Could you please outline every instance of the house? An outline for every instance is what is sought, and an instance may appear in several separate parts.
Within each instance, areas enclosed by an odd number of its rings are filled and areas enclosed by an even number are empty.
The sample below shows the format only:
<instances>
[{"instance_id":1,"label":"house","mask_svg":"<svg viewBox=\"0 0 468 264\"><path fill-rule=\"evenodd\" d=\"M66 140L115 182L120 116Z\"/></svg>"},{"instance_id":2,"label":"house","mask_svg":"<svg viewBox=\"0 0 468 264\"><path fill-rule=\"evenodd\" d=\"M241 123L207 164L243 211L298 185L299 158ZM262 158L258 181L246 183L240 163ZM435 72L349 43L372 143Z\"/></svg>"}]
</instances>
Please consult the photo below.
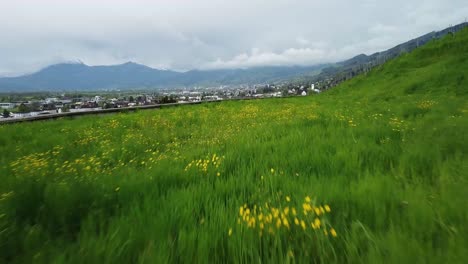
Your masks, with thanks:
<instances>
[{"instance_id":1,"label":"house","mask_svg":"<svg viewBox=\"0 0 468 264\"><path fill-rule=\"evenodd\" d=\"M103 99L101 96L97 95L96 95L92 101L92 102L99 103L104 100Z\"/></svg>"},{"instance_id":2,"label":"house","mask_svg":"<svg viewBox=\"0 0 468 264\"><path fill-rule=\"evenodd\" d=\"M190 102L200 102L201 101L201 97L200 96L196 96L194 97L190 97L188 98Z\"/></svg>"},{"instance_id":3,"label":"house","mask_svg":"<svg viewBox=\"0 0 468 264\"><path fill-rule=\"evenodd\" d=\"M214 101L221 100L223 99L219 97L220 96L214 95L212 96L206 96L205 95L204 100L210 101Z\"/></svg>"},{"instance_id":4,"label":"house","mask_svg":"<svg viewBox=\"0 0 468 264\"><path fill-rule=\"evenodd\" d=\"M59 101L59 99L55 97L53 98L47 98L43 101L45 101L45 104L52 104L58 101Z\"/></svg>"},{"instance_id":5,"label":"house","mask_svg":"<svg viewBox=\"0 0 468 264\"><path fill-rule=\"evenodd\" d=\"M315 89L315 84L311 84L311 88L310 86L311 91L318 93L320 93L320 90L319 89Z\"/></svg>"},{"instance_id":6,"label":"house","mask_svg":"<svg viewBox=\"0 0 468 264\"><path fill-rule=\"evenodd\" d=\"M5 109L11 109L15 107L17 105L14 103L0 103L0 108Z\"/></svg>"}]
</instances>

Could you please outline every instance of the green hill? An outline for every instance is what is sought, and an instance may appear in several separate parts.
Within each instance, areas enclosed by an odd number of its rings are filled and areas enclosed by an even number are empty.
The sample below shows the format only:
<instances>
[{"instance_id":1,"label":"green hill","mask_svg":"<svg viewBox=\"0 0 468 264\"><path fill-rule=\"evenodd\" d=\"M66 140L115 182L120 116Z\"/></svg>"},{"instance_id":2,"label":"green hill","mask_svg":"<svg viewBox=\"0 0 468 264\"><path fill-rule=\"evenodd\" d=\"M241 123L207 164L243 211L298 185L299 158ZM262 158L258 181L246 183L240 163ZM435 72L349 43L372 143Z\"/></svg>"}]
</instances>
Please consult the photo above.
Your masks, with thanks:
<instances>
[{"instance_id":1,"label":"green hill","mask_svg":"<svg viewBox=\"0 0 468 264\"><path fill-rule=\"evenodd\" d=\"M0 176L0 262L27 263L164 263L169 262L192 263L278 263L465 263L467 254L468 240L466 200L468 189L467 175L468 125L468 29L430 43L322 94L309 97L216 103L138 112L0 126Z\"/></svg>"}]
</instances>

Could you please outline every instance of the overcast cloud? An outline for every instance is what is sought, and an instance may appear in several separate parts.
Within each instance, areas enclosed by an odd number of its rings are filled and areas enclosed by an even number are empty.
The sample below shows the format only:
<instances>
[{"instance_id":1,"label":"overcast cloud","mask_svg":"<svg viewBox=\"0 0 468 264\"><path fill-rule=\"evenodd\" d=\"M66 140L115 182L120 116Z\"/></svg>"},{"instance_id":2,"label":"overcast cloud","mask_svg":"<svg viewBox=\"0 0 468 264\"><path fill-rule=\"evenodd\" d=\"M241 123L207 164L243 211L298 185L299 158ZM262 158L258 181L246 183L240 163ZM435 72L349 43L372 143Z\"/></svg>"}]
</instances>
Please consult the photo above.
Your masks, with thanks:
<instances>
[{"instance_id":1,"label":"overcast cloud","mask_svg":"<svg viewBox=\"0 0 468 264\"><path fill-rule=\"evenodd\" d=\"M468 16L468 0L395 0L389 1L367 0L232 0L99 0L0 0L0 75L16 75L34 71L51 64L70 61L82 61L89 65L106 65L133 61L154 67L179 70L248 67L266 65L306 65L343 60L361 53L369 54L392 47L402 42L434 30L439 30L465 21Z\"/></svg>"}]
</instances>

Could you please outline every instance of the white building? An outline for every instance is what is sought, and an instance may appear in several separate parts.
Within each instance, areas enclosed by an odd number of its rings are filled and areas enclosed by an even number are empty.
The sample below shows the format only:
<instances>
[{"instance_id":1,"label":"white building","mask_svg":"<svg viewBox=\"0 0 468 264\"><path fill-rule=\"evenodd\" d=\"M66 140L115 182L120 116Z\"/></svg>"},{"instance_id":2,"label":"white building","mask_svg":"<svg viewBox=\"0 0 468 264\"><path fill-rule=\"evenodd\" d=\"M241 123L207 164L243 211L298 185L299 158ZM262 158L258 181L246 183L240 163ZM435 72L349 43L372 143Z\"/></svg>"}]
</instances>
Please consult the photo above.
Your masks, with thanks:
<instances>
[{"instance_id":1,"label":"white building","mask_svg":"<svg viewBox=\"0 0 468 264\"><path fill-rule=\"evenodd\" d=\"M102 97L97 95L97 96L94 97L93 102L99 103L99 102L103 101L103 98Z\"/></svg>"},{"instance_id":2,"label":"white building","mask_svg":"<svg viewBox=\"0 0 468 264\"><path fill-rule=\"evenodd\" d=\"M201 97L199 96L195 96L197 97L190 97L187 99L191 102L200 102L201 101Z\"/></svg>"},{"instance_id":3,"label":"white building","mask_svg":"<svg viewBox=\"0 0 468 264\"><path fill-rule=\"evenodd\" d=\"M312 83L310 89L311 87L311 91L318 93L320 93L320 90L319 89L315 89L315 85L313 84Z\"/></svg>"},{"instance_id":4,"label":"white building","mask_svg":"<svg viewBox=\"0 0 468 264\"><path fill-rule=\"evenodd\" d=\"M50 104L58 101L60 99L56 98L47 98L44 100L46 104Z\"/></svg>"},{"instance_id":5,"label":"white building","mask_svg":"<svg viewBox=\"0 0 468 264\"><path fill-rule=\"evenodd\" d=\"M5 109L11 109L15 107L17 105L14 103L0 103L0 108Z\"/></svg>"}]
</instances>

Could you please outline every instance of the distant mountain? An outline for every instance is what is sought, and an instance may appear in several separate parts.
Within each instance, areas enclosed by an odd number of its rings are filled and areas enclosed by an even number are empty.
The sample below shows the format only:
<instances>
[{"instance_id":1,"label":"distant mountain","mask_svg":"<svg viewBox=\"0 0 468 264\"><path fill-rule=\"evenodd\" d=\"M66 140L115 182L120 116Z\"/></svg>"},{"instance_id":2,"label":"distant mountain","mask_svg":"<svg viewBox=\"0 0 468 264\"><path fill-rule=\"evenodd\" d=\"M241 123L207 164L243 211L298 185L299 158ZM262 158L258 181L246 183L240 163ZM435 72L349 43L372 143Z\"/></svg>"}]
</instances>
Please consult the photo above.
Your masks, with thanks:
<instances>
[{"instance_id":1,"label":"distant mountain","mask_svg":"<svg viewBox=\"0 0 468 264\"><path fill-rule=\"evenodd\" d=\"M441 31L435 32L435 31L398 45L388 50L382 52L378 52L371 55L360 54L352 58L323 69L320 74L316 75L309 79L309 82L325 82L326 84L324 88L328 88L361 73L366 72L372 68L379 65L404 53L407 53L425 44L434 39L442 38L448 34L454 34L459 31L468 26L468 22L466 22L445 29Z\"/></svg>"},{"instance_id":2,"label":"distant mountain","mask_svg":"<svg viewBox=\"0 0 468 264\"><path fill-rule=\"evenodd\" d=\"M468 23L463 23L438 32L433 32L401 44L388 50L370 55L361 54L347 60L333 64L326 64L311 66L285 66L257 67L246 69L196 70L181 72L154 69L147 66L131 62L118 65L106 66L89 66L82 63L68 63L52 65L35 73L18 77L8 77L0 78L0 92L51 91L60 91L75 90L82 91L120 89L149 89L182 87L269 83L283 81L316 82L321 83L320 87L325 89L333 86L342 81L353 77L402 54L409 52L416 48L425 44L433 39L440 38L448 34L452 34L466 27Z\"/></svg>"},{"instance_id":3,"label":"distant mountain","mask_svg":"<svg viewBox=\"0 0 468 264\"><path fill-rule=\"evenodd\" d=\"M327 65L322 65L303 67L299 66L283 67L261 67L246 69L200 70L194 70L186 72L180 72L154 69L137 63L129 62L120 65L104 66L89 66L82 63L67 63L52 65L32 74L18 77L0 78L0 91L6 92L43 91L56 91L79 90L79 91L113 89L144 89L167 88L190 86L224 85L235 84L250 84L281 81L300 75L311 76L320 72Z\"/></svg>"}]
</instances>

